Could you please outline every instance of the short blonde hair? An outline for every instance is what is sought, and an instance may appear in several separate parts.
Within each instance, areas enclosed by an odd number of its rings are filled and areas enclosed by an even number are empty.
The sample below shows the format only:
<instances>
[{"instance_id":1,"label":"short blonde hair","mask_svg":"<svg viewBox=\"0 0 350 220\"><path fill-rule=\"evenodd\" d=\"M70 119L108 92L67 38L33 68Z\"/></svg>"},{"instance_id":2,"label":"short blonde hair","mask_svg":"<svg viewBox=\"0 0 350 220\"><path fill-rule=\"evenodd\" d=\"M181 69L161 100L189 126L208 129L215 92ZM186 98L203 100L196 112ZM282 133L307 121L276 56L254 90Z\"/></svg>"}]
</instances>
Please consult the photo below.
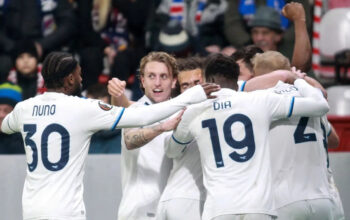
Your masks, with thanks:
<instances>
[{"instance_id":1,"label":"short blonde hair","mask_svg":"<svg viewBox=\"0 0 350 220\"><path fill-rule=\"evenodd\" d=\"M162 63L164 63L167 67L173 78L176 78L178 74L178 68L176 60L173 56L167 53L163 52L151 52L145 56L141 59L139 73L140 71L140 76L144 76L145 67L148 62L152 62L154 61Z\"/></svg>"},{"instance_id":2,"label":"short blonde hair","mask_svg":"<svg viewBox=\"0 0 350 220\"><path fill-rule=\"evenodd\" d=\"M256 54L252 59L253 68L255 76L262 75L277 70L290 70L291 68L290 62L289 59L280 53L276 51L267 51L267 52Z\"/></svg>"}]
</instances>

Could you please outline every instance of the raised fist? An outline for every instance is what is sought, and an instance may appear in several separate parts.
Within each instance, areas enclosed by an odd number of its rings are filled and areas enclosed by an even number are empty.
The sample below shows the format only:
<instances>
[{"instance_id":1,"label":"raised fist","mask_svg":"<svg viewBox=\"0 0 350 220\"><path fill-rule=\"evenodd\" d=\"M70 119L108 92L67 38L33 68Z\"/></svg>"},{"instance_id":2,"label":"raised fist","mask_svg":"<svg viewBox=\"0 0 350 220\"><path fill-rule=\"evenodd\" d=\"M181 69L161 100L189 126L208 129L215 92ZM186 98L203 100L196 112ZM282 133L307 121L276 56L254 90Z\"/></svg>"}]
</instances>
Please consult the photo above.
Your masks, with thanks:
<instances>
[{"instance_id":1,"label":"raised fist","mask_svg":"<svg viewBox=\"0 0 350 220\"><path fill-rule=\"evenodd\" d=\"M303 21L307 21L305 19L305 13L302 3L292 2L285 5L282 10L282 13L285 17L294 22L299 20Z\"/></svg>"},{"instance_id":2,"label":"raised fist","mask_svg":"<svg viewBox=\"0 0 350 220\"><path fill-rule=\"evenodd\" d=\"M118 97L125 93L126 82L124 81L122 81L117 78L112 78L112 79L108 81L108 91L111 96Z\"/></svg>"}]
</instances>

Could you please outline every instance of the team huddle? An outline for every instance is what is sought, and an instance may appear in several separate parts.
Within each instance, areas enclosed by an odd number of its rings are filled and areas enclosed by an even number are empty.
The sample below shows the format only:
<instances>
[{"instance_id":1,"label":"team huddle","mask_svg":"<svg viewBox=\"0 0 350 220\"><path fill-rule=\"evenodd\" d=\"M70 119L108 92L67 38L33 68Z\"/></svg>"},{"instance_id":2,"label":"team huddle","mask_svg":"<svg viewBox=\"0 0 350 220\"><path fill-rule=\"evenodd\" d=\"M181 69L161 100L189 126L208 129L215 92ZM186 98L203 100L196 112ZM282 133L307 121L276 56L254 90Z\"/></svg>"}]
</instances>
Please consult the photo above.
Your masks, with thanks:
<instances>
[{"instance_id":1,"label":"team huddle","mask_svg":"<svg viewBox=\"0 0 350 220\"><path fill-rule=\"evenodd\" d=\"M246 78L238 61L243 59L219 54L210 55L204 61L196 58L176 59L165 52L151 52L140 61L140 79L145 95L135 103L128 101L123 94L125 83L115 78L109 81L108 89L113 98L111 105L96 100L79 98L82 78L79 64L69 54L56 52L49 55L44 62L42 72L48 92L22 102L5 118L1 126L1 131L7 133L21 132L24 140L28 166L23 193L23 219L87 219L83 199L83 185L84 165L92 135L99 130L123 128L121 163L122 198L118 212L118 220L168 219L173 220L192 219L215 220L316 219L345 219L340 199L329 167L327 147L336 145L337 135L325 116L330 108L318 82L291 68L282 55L276 52L266 52L254 56L254 72L259 74ZM175 87L181 95L174 94Z\"/></svg>"}]
</instances>

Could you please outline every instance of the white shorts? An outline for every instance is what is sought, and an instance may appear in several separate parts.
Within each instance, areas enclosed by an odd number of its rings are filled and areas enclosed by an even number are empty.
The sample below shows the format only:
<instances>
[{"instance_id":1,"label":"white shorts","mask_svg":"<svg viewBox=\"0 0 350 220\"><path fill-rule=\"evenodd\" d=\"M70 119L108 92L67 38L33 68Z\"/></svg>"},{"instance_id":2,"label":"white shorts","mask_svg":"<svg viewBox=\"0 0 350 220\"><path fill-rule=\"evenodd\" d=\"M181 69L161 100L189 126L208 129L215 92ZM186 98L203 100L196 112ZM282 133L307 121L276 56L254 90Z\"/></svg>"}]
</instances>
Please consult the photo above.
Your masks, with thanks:
<instances>
[{"instance_id":1,"label":"white shorts","mask_svg":"<svg viewBox=\"0 0 350 220\"><path fill-rule=\"evenodd\" d=\"M269 220L276 219L273 216L265 214L236 214L238 215L233 214L229 214L227 215L221 215L213 218L212 220Z\"/></svg>"},{"instance_id":2,"label":"white shorts","mask_svg":"<svg viewBox=\"0 0 350 220\"><path fill-rule=\"evenodd\" d=\"M204 202L199 200L180 198L175 198L177 199L173 199L165 201L159 203L157 211L157 215L156 219L159 220L180 220L182 219L187 220L185 219L192 220L200 220L202 214Z\"/></svg>"},{"instance_id":3,"label":"white shorts","mask_svg":"<svg viewBox=\"0 0 350 220\"><path fill-rule=\"evenodd\" d=\"M336 186L335 185L333 177L331 177L330 183L330 187L332 206L332 211L333 219L340 220L345 220L344 210L343 207L342 202L340 197L339 192Z\"/></svg>"},{"instance_id":4,"label":"white shorts","mask_svg":"<svg viewBox=\"0 0 350 220\"><path fill-rule=\"evenodd\" d=\"M339 194L337 197L333 197L331 200L332 206L332 213L333 219L338 220L345 220L345 217L343 208L342 203L340 199Z\"/></svg>"},{"instance_id":5,"label":"white shorts","mask_svg":"<svg viewBox=\"0 0 350 220\"><path fill-rule=\"evenodd\" d=\"M277 209L278 216L277 220L294 220L298 219L319 220L330 220L334 219L332 215L332 201L329 199L313 199L311 200L305 200L292 203L281 208Z\"/></svg>"}]
</instances>

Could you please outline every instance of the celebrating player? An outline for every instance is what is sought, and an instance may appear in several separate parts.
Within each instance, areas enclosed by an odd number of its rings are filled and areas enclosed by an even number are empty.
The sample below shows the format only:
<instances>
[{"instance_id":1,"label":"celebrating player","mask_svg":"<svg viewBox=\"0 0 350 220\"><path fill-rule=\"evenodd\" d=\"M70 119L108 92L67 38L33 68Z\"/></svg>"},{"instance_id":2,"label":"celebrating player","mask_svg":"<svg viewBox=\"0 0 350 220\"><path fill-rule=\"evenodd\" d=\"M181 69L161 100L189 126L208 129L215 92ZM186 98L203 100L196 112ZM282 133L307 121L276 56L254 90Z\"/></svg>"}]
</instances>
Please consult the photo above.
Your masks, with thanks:
<instances>
[{"instance_id":1,"label":"celebrating player","mask_svg":"<svg viewBox=\"0 0 350 220\"><path fill-rule=\"evenodd\" d=\"M272 179L275 202L278 215L280 219L313 219L317 220L340 219L339 215L336 217L332 208L334 204L338 205L340 211L342 205L331 201L330 184L328 180L328 169L329 165L328 160L327 141L329 138L331 145L336 145L338 137L327 120L326 114L322 117L293 117L289 119L281 120L274 122L271 126L269 136L272 171ZM262 54L257 54L252 60L255 74L268 76L269 72L281 69L291 70L290 64L288 59L280 53L275 51L269 51ZM271 77L270 81L277 84L268 91L289 96L300 96L299 91L292 85L280 82ZM266 85L261 81L261 77L255 77L254 80L247 82L247 89L251 88L253 82L255 88L264 88ZM309 83L322 87L318 82L308 77L304 77ZM335 196L337 192L335 188L334 192ZM340 199L334 199L334 201L340 201Z\"/></svg>"},{"instance_id":2,"label":"celebrating player","mask_svg":"<svg viewBox=\"0 0 350 220\"><path fill-rule=\"evenodd\" d=\"M91 136L98 130L147 125L167 117L191 103L196 103L206 99L206 95L218 89L215 85L203 85L204 92L201 85L189 90L184 94L171 100L155 105L129 109L120 108L108 105L96 100L84 99L74 96L80 94L82 78L80 66L72 56L66 53L54 52L46 57L43 64L42 72L48 92L17 104L15 108L3 121L0 131L7 133L21 132L24 140L28 166L23 192L23 219L85 219L85 209L83 201L83 186L84 164L87 154Z\"/></svg>"},{"instance_id":3,"label":"celebrating player","mask_svg":"<svg viewBox=\"0 0 350 220\"><path fill-rule=\"evenodd\" d=\"M184 147L174 149L165 144L165 152L168 157L173 159L173 167L170 173L168 181L160 200L157 212L157 219L162 220L166 219L171 220L183 219L200 220L203 209L203 206L205 198L205 190L203 184L203 178L197 142L193 141L188 146L184 145ZM198 58L190 57L188 58L178 59L177 62L179 70L178 79L178 86L181 93L194 86L203 82L202 75L202 61ZM170 136L166 138L172 138Z\"/></svg>"},{"instance_id":4,"label":"celebrating player","mask_svg":"<svg viewBox=\"0 0 350 220\"><path fill-rule=\"evenodd\" d=\"M310 86L304 81L300 79L295 80L294 84L304 97L287 97L263 91L259 91L248 93L237 93L237 80L239 72L237 65L232 58L221 55L216 55L209 57L205 71L205 80L217 83L223 88L231 88L220 90L217 94L219 98L188 108L169 143L178 148L182 143L186 143L195 138L198 144L202 163L204 182L207 193L202 219L209 219L220 220L245 218L250 219L272 219L275 214L273 204L273 198L271 188L271 176L270 159L268 145L268 136L269 126L272 121L293 116L320 116L326 113L329 108L327 103L320 92Z\"/></svg>"}]
</instances>

